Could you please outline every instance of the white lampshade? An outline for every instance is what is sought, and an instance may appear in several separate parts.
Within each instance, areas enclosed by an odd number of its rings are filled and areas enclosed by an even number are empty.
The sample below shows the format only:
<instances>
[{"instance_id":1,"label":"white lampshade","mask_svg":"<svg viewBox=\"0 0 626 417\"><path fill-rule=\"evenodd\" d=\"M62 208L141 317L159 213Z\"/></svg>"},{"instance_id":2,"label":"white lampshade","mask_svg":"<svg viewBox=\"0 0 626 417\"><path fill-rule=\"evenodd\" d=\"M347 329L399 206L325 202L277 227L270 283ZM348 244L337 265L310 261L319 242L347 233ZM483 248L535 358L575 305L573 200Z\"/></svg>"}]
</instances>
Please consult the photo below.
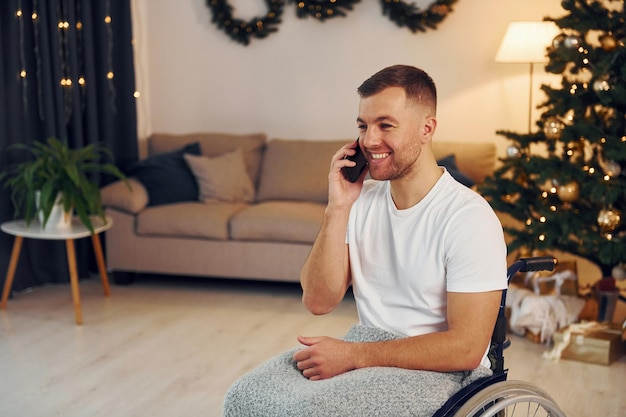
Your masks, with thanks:
<instances>
[{"instance_id":1,"label":"white lampshade","mask_svg":"<svg viewBox=\"0 0 626 417\"><path fill-rule=\"evenodd\" d=\"M552 22L538 21L522 21L510 23L496 55L496 61L506 63L538 63L547 61L546 49L551 43L554 38L560 31L558 27Z\"/></svg>"}]
</instances>

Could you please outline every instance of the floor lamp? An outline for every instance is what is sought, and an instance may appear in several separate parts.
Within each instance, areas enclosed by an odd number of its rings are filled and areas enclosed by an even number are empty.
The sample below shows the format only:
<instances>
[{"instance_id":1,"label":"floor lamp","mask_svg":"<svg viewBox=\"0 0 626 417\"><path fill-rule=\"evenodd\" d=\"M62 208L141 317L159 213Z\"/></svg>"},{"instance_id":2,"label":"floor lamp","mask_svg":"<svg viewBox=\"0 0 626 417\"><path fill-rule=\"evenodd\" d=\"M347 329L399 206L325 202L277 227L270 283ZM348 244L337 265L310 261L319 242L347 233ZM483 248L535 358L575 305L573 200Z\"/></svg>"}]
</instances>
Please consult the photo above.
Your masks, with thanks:
<instances>
[{"instance_id":1,"label":"floor lamp","mask_svg":"<svg viewBox=\"0 0 626 417\"><path fill-rule=\"evenodd\" d=\"M507 63L526 63L530 64L530 79L529 100L528 123L528 132L531 133L532 93L533 89L533 68L535 63L543 63L547 62L547 48L559 31L558 27L552 22L538 21L523 21L510 23L496 55L496 62Z\"/></svg>"}]
</instances>

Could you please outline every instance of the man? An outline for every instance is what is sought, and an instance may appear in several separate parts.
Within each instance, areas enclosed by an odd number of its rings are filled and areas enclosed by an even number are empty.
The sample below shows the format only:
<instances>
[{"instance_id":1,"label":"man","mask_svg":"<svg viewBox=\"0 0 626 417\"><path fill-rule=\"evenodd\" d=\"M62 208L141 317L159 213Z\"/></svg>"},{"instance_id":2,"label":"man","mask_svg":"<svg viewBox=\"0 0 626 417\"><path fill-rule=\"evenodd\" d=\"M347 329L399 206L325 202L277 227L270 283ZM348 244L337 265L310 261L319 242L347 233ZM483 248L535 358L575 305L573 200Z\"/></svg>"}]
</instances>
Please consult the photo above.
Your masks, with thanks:
<instances>
[{"instance_id":1,"label":"man","mask_svg":"<svg viewBox=\"0 0 626 417\"><path fill-rule=\"evenodd\" d=\"M444 168L438 166L432 150L432 141L436 126L436 90L433 80L423 71L412 66L396 65L376 73L357 88L361 97L358 116L359 142L346 145L333 156L329 176L329 199L320 231L301 273L304 305L314 314L327 314L342 300L349 287L353 288L360 323L343 340L322 336L297 338L304 347L262 368L227 395L226 408L246 396L232 393L244 386L258 386L260 398L251 400L271 409L249 415L367 415L430 415L453 393L474 379L488 374L489 362L486 355L497 314L502 290L506 287L506 250L501 226L493 211L482 197L454 180ZM367 159L370 179L365 181L365 171L354 184L346 179L342 169L356 165L345 156L354 155L359 145ZM289 367L289 362L305 378L290 376L281 367ZM282 397L289 396L289 406L278 410ZM279 380L290 387L281 389ZM231 415L248 415L241 411ZM272 374L280 374L273 382Z\"/></svg>"}]
</instances>

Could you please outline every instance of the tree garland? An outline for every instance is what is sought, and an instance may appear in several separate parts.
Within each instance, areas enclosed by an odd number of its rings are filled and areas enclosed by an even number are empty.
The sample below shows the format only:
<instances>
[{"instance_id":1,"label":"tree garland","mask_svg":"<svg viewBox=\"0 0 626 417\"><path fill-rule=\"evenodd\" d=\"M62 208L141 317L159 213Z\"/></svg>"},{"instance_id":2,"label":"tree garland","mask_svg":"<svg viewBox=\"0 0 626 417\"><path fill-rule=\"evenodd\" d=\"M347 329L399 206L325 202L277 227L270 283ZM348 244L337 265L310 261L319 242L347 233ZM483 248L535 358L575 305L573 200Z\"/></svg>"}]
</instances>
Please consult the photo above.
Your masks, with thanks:
<instances>
[{"instance_id":1,"label":"tree garland","mask_svg":"<svg viewBox=\"0 0 626 417\"><path fill-rule=\"evenodd\" d=\"M265 0L269 12L263 17L255 17L247 22L233 17L233 7L225 0L206 0L207 5L212 11L212 21L230 37L235 41L244 45L248 45L252 37L261 39L278 30L277 25L281 23L281 18L286 0ZM414 33L419 31L424 32L428 29L436 29L438 24L452 11L452 5L458 0L436 0L424 11L420 10L414 3L398 0L381 0L383 14L399 26L406 27ZM361 0L288 0L297 6L296 14L300 18L312 17L322 22L331 18L346 15L346 10L352 10L354 4Z\"/></svg>"},{"instance_id":2,"label":"tree garland","mask_svg":"<svg viewBox=\"0 0 626 417\"><path fill-rule=\"evenodd\" d=\"M290 0L291 2L295 2L297 5L296 15L300 18L312 17L322 22L330 18L347 15L340 9L352 10L352 5L361 1L359 0L307 0L309 1L301 0Z\"/></svg>"},{"instance_id":3,"label":"tree garland","mask_svg":"<svg viewBox=\"0 0 626 417\"><path fill-rule=\"evenodd\" d=\"M425 32L427 28L436 29L437 25L452 11L452 5L458 0L438 0L431 3L427 10L421 11L415 4L397 0L382 0L383 15L387 15L394 22L401 27L405 26L414 33L418 31Z\"/></svg>"},{"instance_id":4,"label":"tree garland","mask_svg":"<svg viewBox=\"0 0 626 417\"><path fill-rule=\"evenodd\" d=\"M251 37L260 38L264 38L270 34L278 30L275 26L281 23L281 16L283 12L284 4L284 0L265 0L269 12L263 17L255 17L247 22L241 19L234 18L232 14L233 8L226 0L207 0L207 5L211 10L213 15L212 22L227 33L232 39L244 45L248 45Z\"/></svg>"}]
</instances>

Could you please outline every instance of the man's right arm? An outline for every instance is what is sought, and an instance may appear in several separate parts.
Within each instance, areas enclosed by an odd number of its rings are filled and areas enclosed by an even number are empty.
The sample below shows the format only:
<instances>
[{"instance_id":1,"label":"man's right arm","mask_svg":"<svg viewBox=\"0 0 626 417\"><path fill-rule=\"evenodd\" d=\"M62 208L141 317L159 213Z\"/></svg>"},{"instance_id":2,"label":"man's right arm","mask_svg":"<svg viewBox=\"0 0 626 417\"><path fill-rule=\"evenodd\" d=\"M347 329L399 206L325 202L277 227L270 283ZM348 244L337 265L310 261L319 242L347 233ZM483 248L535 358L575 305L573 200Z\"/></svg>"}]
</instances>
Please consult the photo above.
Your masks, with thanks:
<instances>
[{"instance_id":1,"label":"man's right arm","mask_svg":"<svg viewBox=\"0 0 626 417\"><path fill-rule=\"evenodd\" d=\"M327 208L325 212L322 226L311 251L301 271L300 279L303 290L303 304L312 313L318 315L329 313L343 298L351 282L348 252L348 247L345 240L349 211L334 211Z\"/></svg>"},{"instance_id":2,"label":"man's right arm","mask_svg":"<svg viewBox=\"0 0 626 417\"><path fill-rule=\"evenodd\" d=\"M353 166L354 162L344 159L344 155L354 153L354 143L350 143L338 151L332 158L329 176L329 201L324 214L321 228L310 253L301 271L300 280L303 290L303 303L308 310L317 315L330 313L343 298L351 282L351 276L348 252L348 246L345 239L351 206L358 197L361 190L365 171L356 183L351 183L344 178L341 169L346 166Z\"/></svg>"}]
</instances>

